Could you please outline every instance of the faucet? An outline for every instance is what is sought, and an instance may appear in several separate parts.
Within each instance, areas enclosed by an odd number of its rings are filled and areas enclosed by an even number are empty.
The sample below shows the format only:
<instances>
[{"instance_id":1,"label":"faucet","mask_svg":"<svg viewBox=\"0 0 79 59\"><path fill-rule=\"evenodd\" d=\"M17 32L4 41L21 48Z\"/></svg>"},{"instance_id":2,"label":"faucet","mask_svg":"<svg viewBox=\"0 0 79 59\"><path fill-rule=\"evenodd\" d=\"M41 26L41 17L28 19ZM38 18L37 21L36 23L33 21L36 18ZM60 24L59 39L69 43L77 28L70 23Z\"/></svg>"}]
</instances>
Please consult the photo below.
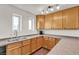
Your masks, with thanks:
<instances>
[{"instance_id":1,"label":"faucet","mask_svg":"<svg viewBox=\"0 0 79 59\"><path fill-rule=\"evenodd\" d=\"M11 37L12 38L8 40L9 42L14 41L18 39L18 31L16 30L15 29L13 33L14 37L15 38ZM11 35L12 35L12 34L11 33ZM12 39L12 40L11 41L11 39Z\"/></svg>"},{"instance_id":2,"label":"faucet","mask_svg":"<svg viewBox=\"0 0 79 59\"><path fill-rule=\"evenodd\" d=\"M18 35L18 33L16 29L14 32L15 37L19 36Z\"/></svg>"}]
</instances>

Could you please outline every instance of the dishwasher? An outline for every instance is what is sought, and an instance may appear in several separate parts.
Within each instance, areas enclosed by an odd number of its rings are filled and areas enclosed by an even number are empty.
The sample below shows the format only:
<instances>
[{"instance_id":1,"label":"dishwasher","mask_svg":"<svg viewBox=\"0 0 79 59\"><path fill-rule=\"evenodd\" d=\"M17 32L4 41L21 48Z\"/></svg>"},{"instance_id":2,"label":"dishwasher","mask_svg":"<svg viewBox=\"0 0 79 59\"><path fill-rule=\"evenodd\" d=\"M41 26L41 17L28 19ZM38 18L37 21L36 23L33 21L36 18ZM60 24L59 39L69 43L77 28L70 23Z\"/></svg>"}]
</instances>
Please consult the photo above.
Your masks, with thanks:
<instances>
[{"instance_id":1,"label":"dishwasher","mask_svg":"<svg viewBox=\"0 0 79 59\"><path fill-rule=\"evenodd\" d=\"M6 55L6 46L1 46L0 49L0 55Z\"/></svg>"}]
</instances>

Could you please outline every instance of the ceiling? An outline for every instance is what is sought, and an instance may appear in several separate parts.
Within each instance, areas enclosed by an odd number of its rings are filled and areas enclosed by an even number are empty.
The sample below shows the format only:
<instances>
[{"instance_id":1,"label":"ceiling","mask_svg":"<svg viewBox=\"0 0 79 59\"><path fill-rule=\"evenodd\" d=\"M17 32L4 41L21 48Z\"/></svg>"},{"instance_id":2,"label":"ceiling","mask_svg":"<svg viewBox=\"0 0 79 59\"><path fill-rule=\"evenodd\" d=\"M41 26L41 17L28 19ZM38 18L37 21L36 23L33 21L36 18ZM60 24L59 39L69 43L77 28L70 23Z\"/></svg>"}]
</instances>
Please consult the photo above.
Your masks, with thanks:
<instances>
[{"instance_id":1,"label":"ceiling","mask_svg":"<svg viewBox=\"0 0 79 59\"><path fill-rule=\"evenodd\" d=\"M13 4L13 6L23 10L26 11L30 12L36 15L39 14L41 14L41 11L46 8L49 4ZM56 9L52 12L54 12L65 9L76 6L79 6L79 4L59 4L60 8L61 9L57 10ZM54 5L53 3L52 5Z\"/></svg>"}]
</instances>

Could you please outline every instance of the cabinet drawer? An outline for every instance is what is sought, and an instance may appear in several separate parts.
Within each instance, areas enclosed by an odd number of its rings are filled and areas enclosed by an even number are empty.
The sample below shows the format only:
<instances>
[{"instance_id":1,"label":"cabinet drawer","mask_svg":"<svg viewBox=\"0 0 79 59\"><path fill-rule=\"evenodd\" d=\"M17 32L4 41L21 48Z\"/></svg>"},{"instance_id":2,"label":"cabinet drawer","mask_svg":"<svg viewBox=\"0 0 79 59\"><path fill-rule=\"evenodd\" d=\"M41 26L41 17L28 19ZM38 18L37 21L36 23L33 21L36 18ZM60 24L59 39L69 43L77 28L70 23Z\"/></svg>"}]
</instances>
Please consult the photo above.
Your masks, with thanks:
<instances>
[{"instance_id":1,"label":"cabinet drawer","mask_svg":"<svg viewBox=\"0 0 79 59\"><path fill-rule=\"evenodd\" d=\"M15 42L17 43L12 43L8 45L7 44L7 49L9 49L21 47L21 42Z\"/></svg>"},{"instance_id":2,"label":"cabinet drawer","mask_svg":"<svg viewBox=\"0 0 79 59\"><path fill-rule=\"evenodd\" d=\"M21 55L21 48L17 48L15 49L7 50L6 53L6 55Z\"/></svg>"},{"instance_id":3,"label":"cabinet drawer","mask_svg":"<svg viewBox=\"0 0 79 59\"><path fill-rule=\"evenodd\" d=\"M23 46L29 44L30 44L30 39L22 41Z\"/></svg>"}]
</instances>

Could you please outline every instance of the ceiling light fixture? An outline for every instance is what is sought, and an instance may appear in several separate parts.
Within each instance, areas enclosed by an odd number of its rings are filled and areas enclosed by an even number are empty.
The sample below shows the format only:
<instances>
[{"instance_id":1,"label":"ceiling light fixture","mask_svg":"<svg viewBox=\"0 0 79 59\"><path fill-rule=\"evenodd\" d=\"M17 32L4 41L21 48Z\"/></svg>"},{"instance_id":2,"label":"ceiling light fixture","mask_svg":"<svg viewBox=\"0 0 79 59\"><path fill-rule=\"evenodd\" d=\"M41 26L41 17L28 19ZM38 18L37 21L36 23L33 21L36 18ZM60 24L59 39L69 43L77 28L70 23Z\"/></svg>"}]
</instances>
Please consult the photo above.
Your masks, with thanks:
<instances>
[{"instance_id":1,"label":"ceiling light fixture","mask_svg":"<svg viewBox=\"0 0 79 59\"><path fill-rule=\"evenodd\" d=\"M51 12L55 10L54 9L55 7L58 11L60 8L59 4L53 4L55 5L50 5L46 8L43 10L42 10L41 14L45 14L46 12L46 14Z\"/></svg>"}]
</instances>

